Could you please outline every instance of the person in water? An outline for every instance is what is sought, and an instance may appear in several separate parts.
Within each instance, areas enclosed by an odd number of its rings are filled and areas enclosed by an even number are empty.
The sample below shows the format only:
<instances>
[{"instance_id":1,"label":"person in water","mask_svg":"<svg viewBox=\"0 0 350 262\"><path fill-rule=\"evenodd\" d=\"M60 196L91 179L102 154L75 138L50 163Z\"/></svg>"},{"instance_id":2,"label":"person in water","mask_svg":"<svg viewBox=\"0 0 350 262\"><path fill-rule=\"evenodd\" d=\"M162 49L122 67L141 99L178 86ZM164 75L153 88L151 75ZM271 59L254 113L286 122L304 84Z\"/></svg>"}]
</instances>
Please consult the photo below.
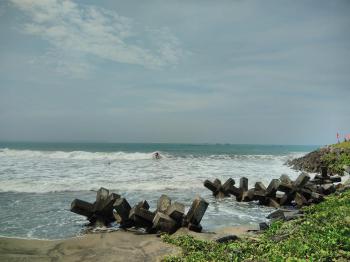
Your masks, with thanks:
<instances>
[{"instance_id":1,"label":"person in water","mask_svg":"<svg viewBox=\"0 0 350 262\"><path fill-rule=\"evenodd\" d=\"M159 153L157 152L155 152L153 156L155 159L160 159L161 157Z\"/></svg>"}]
</instances>

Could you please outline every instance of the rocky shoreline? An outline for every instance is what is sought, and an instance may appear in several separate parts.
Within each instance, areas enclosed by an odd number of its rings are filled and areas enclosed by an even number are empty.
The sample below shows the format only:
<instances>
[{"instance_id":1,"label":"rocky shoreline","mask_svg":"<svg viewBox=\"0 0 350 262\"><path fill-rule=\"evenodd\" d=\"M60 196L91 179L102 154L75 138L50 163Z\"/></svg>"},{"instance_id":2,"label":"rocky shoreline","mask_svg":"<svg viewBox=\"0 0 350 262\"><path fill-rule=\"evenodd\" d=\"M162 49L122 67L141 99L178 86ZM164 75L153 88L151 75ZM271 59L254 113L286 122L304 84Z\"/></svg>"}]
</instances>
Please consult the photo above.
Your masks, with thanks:
<instances>
[{"instance_id":1,"label":"rocky shoreline","mask_svg":"<svg viewBox=\"0 0 350 262\"><path fill-rule=\"evenodd\" d=\"M350 142L346 142L339 144L326 146L318 149L309 153L304 156L287 161L286 164L297 170L314 173L321 173L321 167L325 166L329 169L331 173L342 175L345 170L348 174L350 171L348 162L350 158L350 148L346 147L342 147L343 144L346 144Z\"/></svg>"}]
</instances>

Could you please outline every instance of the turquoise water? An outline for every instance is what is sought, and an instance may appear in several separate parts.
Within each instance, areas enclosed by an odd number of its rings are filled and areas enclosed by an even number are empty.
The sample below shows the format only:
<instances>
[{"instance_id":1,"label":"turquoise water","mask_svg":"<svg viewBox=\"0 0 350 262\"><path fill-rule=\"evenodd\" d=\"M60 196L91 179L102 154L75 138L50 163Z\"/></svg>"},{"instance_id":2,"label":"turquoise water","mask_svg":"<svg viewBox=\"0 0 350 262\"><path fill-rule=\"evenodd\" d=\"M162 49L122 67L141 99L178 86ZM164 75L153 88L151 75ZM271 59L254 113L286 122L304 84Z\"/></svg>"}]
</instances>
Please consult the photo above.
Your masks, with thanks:
<instances>
[{"instance_id":1,"label":"turquoise water","mask_svg":"<svg viewBox=\"0 0 350 262\"><path fill-rule=\"evenodd\" d=\"M277 178L283 173L295 177L299 174L284 164L287 160L304 154L313 150L317 146L253 145L205 144L159 144L95 143L21 143L0 143L0 236L54 239L74 236L82 232L84 222L84 218L69 212L70 203L75 197L94 202L96 189L103 186L126 197L132 205L146 198L151 203L151 209L155 208L157 200L161 194L168 194L173 200L182 202L189 206L196 195L204 197L210 204L202 223L205 230L210 230L220 227L256 223L263 221L271 209L258 206L254 203L238 203L232 198L217 201L203 185L203 180L219 178L223 181L231 177L237 180L243 176L247 177L251 186L259 180L267 184L272 178ZM156 151L163 155L161 160L152 159L152 154Z\"/></svg>"}]
</instances>

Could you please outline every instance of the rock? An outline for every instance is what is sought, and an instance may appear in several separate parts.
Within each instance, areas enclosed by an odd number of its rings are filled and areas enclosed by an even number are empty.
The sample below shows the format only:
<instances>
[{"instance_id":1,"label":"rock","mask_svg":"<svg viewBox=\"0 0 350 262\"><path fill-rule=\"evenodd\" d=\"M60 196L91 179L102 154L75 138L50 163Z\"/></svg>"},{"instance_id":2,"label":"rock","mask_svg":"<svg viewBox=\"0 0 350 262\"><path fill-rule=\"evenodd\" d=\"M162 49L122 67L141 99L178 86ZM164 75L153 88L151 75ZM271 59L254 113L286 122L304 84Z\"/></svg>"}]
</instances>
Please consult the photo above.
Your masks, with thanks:
<instances>
[{"instance_id":1,"label":"rock","mask_svg":"<svg viewBox=\"0 0 350 262\"><path fill-rule=\"evenodd\" d=\"M266 230L270 227L269 226L266 222L261 222L263 223L259 223L259 229L262 231Z\"/></svg>"},{"instance_id":2,"label":"rock","mask_svg":"<svg viewBox=\"0 0 350 262\"><path fill-rule=\"evenodd\" d=\"M284 214L283 210L279 209L271 213L266 217L269 219L279 219L284 220L285 217Z\"/></svg>"},{"instance_id":3,"label":"rock","mask_svg":"<svg viewBox=\"0 0 350 262\"><path fill-rule=\"evenodd\" d=\"M299 211L288 211L290 212L285 212L284 215L285 216L284 220L287 221L288 221L304 217L304 215L299 213Z\"/></svg>"},{"instance_id":4,"label":"rock","mask_svg":"<svg viewBox=\"0 0 350 262\"><path fill-rule=\"evenodd\" d=\"M228 243L233 242L239 240L238 236L234 235L226 235L228 236L221 237L216 239L215 242L220 243Z\"/></svg>"}]
</instances>

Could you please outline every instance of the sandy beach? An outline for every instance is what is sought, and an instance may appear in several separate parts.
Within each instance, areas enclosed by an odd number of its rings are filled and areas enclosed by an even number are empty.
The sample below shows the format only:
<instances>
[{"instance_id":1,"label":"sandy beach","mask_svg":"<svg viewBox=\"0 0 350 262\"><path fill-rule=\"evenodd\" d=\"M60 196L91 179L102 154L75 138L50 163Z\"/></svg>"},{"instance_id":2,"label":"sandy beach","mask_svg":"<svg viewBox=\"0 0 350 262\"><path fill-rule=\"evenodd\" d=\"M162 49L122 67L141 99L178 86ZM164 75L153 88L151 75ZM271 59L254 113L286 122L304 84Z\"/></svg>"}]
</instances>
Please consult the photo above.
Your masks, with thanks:
<instances>
[{"instance_id":1,"label":"sandy beach","mask_svg":"<svg viewBox=\"0 0 350 262\"><path fill-rule=\"evenodd\" d=\"M144 234L136 232L124 231L115 231L117 232L89 234L79 237L62 240L36 240L12 238L0 238L0 261L160 261L162 257L171 254L178 254L181 252L179 248L165 243L156 235L152 234ZM242 227L231 227L221 229L215 232L199 233L190 232L186 229L181 229L174 234L190 234L196 237L209 240L232 234L239 235L247 233L247 230L257 228L253 226L246 226Z\"/></svg>"}]
</instances>

